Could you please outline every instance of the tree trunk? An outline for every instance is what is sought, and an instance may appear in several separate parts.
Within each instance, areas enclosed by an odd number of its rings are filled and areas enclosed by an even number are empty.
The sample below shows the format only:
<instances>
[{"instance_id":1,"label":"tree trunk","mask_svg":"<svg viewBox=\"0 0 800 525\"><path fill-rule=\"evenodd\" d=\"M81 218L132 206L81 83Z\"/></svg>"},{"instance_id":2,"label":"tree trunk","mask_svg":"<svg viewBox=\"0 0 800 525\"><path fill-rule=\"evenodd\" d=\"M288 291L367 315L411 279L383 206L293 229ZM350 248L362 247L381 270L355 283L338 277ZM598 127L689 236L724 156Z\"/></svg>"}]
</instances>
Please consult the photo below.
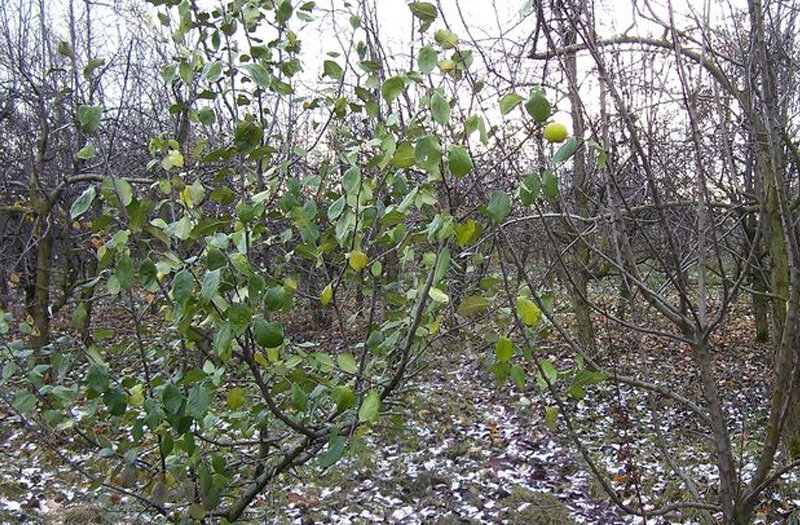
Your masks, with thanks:
<instances>
[{"instance_id":1,"label":"tree trunk","mask_svg":"<svg viewBox=\"0 0 800 525\"><path fill-rule=\"evenodd\" d=\"M591 354L596 354L596 340L595 329L591 314L592 310L588 300L588 291L590 256L589 243L592 239L582 239L577 241L569 262L570 267L565 269L569 274L565 283L569 289L580 343ZM579 142L583 142L585 127L582 102L580 97L577 68L577 55L573 53L565 56L565 71L569 85L569 96L574 136ZM589 183L585 158L585 149L581 148L573 157L573 184L576 214L583 217L589 216ZM567 28L565 38L565 46L575 42L575 34L573 28ZM582 235L582 232L575 230L576 235Z\"/></svg>"},{"instance_id":2,"label":"tree trunk","mask_svg":"<svg viewBox=\"0 0 800 525\"><path fill-rule=\"evenodd\" d=\"M41 349L50 342L50 288L52 251L54 238L52 226L49 222L52 205L48 196L41 196L36 205L37 214L36 218L37 222L34 233L36 241L36 259L33 300L29 307L29 313L33 320L34 332L32 343L37 355L37 361L42 362Z\"/></svg>"}]
</instances>

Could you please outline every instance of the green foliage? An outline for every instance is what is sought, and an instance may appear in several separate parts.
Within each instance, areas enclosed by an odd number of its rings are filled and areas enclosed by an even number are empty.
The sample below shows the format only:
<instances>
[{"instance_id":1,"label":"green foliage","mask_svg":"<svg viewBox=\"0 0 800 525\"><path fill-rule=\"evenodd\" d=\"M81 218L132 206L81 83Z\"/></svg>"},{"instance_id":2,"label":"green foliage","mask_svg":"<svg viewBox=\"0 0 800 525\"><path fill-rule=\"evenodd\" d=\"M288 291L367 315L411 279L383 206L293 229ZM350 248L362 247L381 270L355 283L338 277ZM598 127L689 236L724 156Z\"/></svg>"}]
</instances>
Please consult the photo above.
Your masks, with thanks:
<instances>
[{"instance_id":1,"label":"green foliage","mask_svg":"<svg viewBox=\"0 0 800 525\"><path fill-rule=\"evenodd\" d=\"M473 168L473 162L466 148L460 145L452 145L448 150L448 165L451 172L455 177L462 177L468 174Z\"/></svg>"},{"instance_id":2,"label":"green foliage","mask_svg":"<svg viewBox=\"0 0 800 525\"><path fill-rule=\"evenodd\" d=\"M417 63L421 73L428 74L434 70L438 61L438 52L433 48L429 46L424 46L419 52L417 58Z\"/></svg>"},{"instance_id":3,"label":"green foliage","mask_svg":"<svg viewBox=\"0 0 800 525\"><path fill-rule=\"evenodd\" d=\"M381 87L381 94L388 104L391 104L403 91L405 87L405 78L402 74L397 76L394 76L386 80Z\"/></svg>"},{"instance_id":4,"label":"green foliage","mask_svg":"<svg viewBox=\"0 0 800 525\"><path fill-rule=\"evenodd\" d=\"M438 10L434 3L426 2L413 2L408 5L413 15L421 21L420 31L424 32L429 28L431 24L438 16Z\"/></svg>"},{"instance_id":5,"label":"green foliage","mask_svg":"<svg viewBox=\"0 0 800 525\"><path fill-rule=\"evenodd\" d=\"M563 162L571 157L576 151L579 145L578 140L574 137L569 137L559 148L553 157L553 163L558 164Z\"/></svg>"},{"instance_id":6,"label":"green foliage","mask_svg":"<svg viewBox=\"0 0 800 525\"><path fill-rule=\"evenodd\" d=\"M498 224L502 222L509 214L511 210L511 202L508 194L501 190L495 190L491 195L489 203L487 207L487 211L493 223Z\"/></svg>"},{"instance_id":7,"label":"green foliage","mask_svg":"<svg viewBox=\"0 0 800 525\"><path fill-rule=\"evenodd\" d=\"M541 87L538 87L533 89L529 98L525 104L525 108L529 115L538 123L543 123L547 121L551 114L551 106Z\"/></svg>"},{"instance_id":8,"label":"green foliage","mask_svg":"<svg viewBox=\"0 0 800 525\"><path fill-rule=\"evenodd\" d=\"M450 106L447 100L442 96L440 92L436 91L431 98L430 105L433 118L434 121L440 124L445 124L448 122L450 114Z\"/></svg>"},{"instance_id":9,"label":"green foliage","mask_svg":"<svg viewBox=\"0 0 800 525\"><path fill-rule=\"evenodd\" d=\"M88 439L93 488L119 483L150 502L149 511L163 514L166 504L186 521L221 512L233 522L256 495L246 490L262 475L275 476L306 464L329 469L347 454L351 437L376 428L391 399L419 367L436 363L439 335L455 319L475 321L475 334L494 346L495 376L525 390L528 377L522 361L532 353L512 331L514 309L534 342L547 321L530 297L508 302L490 245L513 212L510 183L484 187L482 177L496 168L490 155L497 133L489 117L461 114L460 98L473 59L469 44L447 29L424 33L440 14L433 2L408 3L425 39L415 61L421 73L406 71L380 81L384 67L357 46L355 63L333 51L322 63L321 88L306 94L292 78L302 70L298 24L312 18L315 4L283 1L233 5L234 14L172 2L161 3L158 13L172 40L182 48L159 72L175 98L163 113L193 122L192 140L158 133L148 143L147 183L128 173L105 176L72 200L68 217L89 230L98 274L85 288L103 290L112 305L124 307L117 325L99 330L91 318L91 303L73 293L72 325L91 334L63 360L57 351L38 357L22 342L0 347L11 358L3 369L3 382L13 382L13 408L23 414L40 415L47 426ZM281 117L271 107L291 107L293 122L314 122L320 111L331 118L319 138L293 136L270 120ZM550 200L558 196L558 178L551 172L524 175L517 194L524 205L532 205L542 191ZM546 360L535 379L568 380L575 398L598 377L558 371ZM102 105L77 105L75 128L87 136L98 132L104 113ZM307 324L316 316L333 318L337 336L317 337ZM549 103L535 93L524 107L539 123L549 116ZM508 93L500 99L501 114L507 115L525 100L519 94ZM575 153L578 143L571 139L552 158L555 166ZM95 146L82 138L77 160L95 159ZM153 480L121 475L126 467L146 468ZM259 29L269 25L279 28L274 41L260 41ZM350 70L366 73L357 86L350 92ZM102 60L87 63L84 75L98 74ZM234 53L226 41L247 42L248 50ZM349 26L358 31L363 22L352 14ZM33 333L30 323L19 323L22 335ZM253 442L269 451L254 458Z\"/></svg>"},{"instance_id":10,"label":"green foliage","mask_svg":"<svg viewBox=\"0 0 800 525\"><path fill-rule=\"evenodd\" d=\"M448 29L440 29L435 32L434 35L435 40L442 48L446 50L455 48L459 43L459 37L452 31Z\"/></svg>"},{"instance_id":11,"label":"green foliage","mask_svg":"<svg viewBox=\"0 0 800 525\"><path fill-rule=\"evenodd\" d=\"M77 109L77 117L81 130L88 135L94 134L98 130L103 113L103 107L99 105L80 105Z\"/></svg>"},{"instance_id":12,"label":"green foliage","mask_svg":"<svg viewBox=\"0 0 800 525\"><path fill-rule=\"evenodd\" d=\"M512 92L502 96L500 100L500 110L502 115L507 115L525 99L521 95Z\"/></svg>"},{"instance_id":13,"label":"green foliage","mask_svg":"<svg viewBox=\"0 0 800 525\"><path fill-rule=\"evenodd\" d=\"M90 186L74 201L70 209L70 215L73 220L84 214L90 207L96 195L96 190L94 186Z\"/></svg>"}]
</instances>

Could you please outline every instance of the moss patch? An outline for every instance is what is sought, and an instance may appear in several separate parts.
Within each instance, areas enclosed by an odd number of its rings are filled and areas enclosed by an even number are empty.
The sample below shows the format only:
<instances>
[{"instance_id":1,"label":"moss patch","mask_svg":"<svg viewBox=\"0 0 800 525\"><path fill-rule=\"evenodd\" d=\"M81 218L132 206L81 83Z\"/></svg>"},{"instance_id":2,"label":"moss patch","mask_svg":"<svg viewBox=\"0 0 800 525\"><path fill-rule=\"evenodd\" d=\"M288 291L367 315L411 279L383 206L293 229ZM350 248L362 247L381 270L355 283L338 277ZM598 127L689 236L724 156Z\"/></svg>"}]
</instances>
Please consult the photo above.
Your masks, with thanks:
<instances>
[{"instance_id":1,"label":"moss patch","mask_svg":"<svg viewBox=\"0 0 800 525\"><path fill-rule=\"evenodd\" d=\"M504 508L504 516L511 525L570 525L575 523L571 518L567 506L556 497L551 494L535 491L515 485L511 490L511 494L501 501Z\"/></svg>"}]
</instances>

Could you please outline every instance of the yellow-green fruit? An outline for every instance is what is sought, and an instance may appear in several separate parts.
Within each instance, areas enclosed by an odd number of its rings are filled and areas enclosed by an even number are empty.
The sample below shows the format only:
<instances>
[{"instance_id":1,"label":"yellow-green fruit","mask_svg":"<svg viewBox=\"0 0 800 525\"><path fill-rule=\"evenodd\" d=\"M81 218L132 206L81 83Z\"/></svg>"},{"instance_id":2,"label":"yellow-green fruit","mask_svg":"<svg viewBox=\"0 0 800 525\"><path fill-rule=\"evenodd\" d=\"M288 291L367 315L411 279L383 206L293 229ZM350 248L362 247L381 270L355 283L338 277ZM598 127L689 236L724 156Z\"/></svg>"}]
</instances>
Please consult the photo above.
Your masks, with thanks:
<instances>
[{"instance_id":1,"label":"yellow-green fruit","mask_svg":"<svg viewBox=\"0 0 800 525\"><path fill-rule=\"evenodd\" d=\"M367 255L363 252L357 249L350 252L349 257L349 264L351 268L357 272L359 272L365 268L367 264L368 260Z\"/></svg>"},{"instance_id":2,"label":"yellow-green fruit","mask_svg":"<svg viewBox=\"0 0 800 525\"><path fill-rule=\"evenodd\" d=\"M549 102L540 89L536 89L532 93L525 105L526 110L536 122L543 123L551 116L551 108Z\"/></svg>"},{"instance_id":3,"label":"yellow-green fruit","mask_svg":"<svg viewBox=\"0 0 800 525\"><path fill-rule=\"evenodd\" d=\"M568 136L568 132L566 127L564 124L557 122L552 122L545 127L543 134L543 136L547 141L557 143L563 142Z\"/></svg>"}]
</instances>

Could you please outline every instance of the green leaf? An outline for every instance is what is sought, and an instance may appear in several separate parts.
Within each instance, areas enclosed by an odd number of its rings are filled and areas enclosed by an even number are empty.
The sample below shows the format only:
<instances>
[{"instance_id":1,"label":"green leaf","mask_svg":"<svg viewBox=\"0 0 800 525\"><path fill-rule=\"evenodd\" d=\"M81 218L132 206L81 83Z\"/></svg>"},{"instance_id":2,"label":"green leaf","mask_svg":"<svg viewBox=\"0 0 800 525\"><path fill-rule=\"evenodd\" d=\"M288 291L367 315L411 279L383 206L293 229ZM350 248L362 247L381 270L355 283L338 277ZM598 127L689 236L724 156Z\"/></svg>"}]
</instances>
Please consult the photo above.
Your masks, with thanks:
<instances>
[{"instance_id":1,"label":"green leaf","mask_svg":"<svg viewBox=\"0 0 800 525\"><path fill-rule=\"evenodd\" d=\"M527 377L523 369L515 365L511 365L510 374L511 378L514 382L518 390L524 391L526 386Z\"/></svg>"},{"instance_id":2,"label":"green leaf","mask_svg":"<svg viewBox=\"0 0 800 525\"><path fill-rule=\"evenodd\" d=\"M460 145L451 145L448 152L448 165L451 172L455 177L462 177L468 174L473 168L473 162L466 148Z\"/></svg>"},{"instance_id":3,"label":"green leaf","mask_svg":"<svg viewBox=\"0 0 800 525\"><path fill-rule=\"evenodd\" d=\"M101 185L101 192L103 196L113 204L125 207L129 206L133 200L133 190L129 182L124 179L116 177L105 177Z\"/></svg>"},{"instance_id":4,"label":"green leaf","mask_svg":"<svg viewBox=\"0 0 800 525\"><path fill-rule=\"evenodd\" d=\"M332 435L331 439L326 450L319 458L319 465L324 469L333 465L339 461L343 455L347 441L346 436L336 435Z\"/></svg>"},{"instance_id":5,"label":"green leaf","mask_svg":"<svg viewBox=\"0 0 800 525\"><path fill-rule=\"evenodd\" d=\"M117 195L118 195L122 205L126 207L130 205L133 200L133 189L130 183L126 180L122 178L115 178L116 189Z\"/></svg>"},{"instance_id":6,"label":"green leaf","mask_svg":"<svg viewBox=\"0 0 800 525\"><path fill-rule=\"evenodd\" d=\"M459 41L459 37L453 31L446 29L439 29L434 34L434 38L437 43L444 49L453 49L458 45Z\"/></svg>"},{"instance_id":7,"label":"green leaf","mask_svg":"<svg viewBox=\"0 0 800 525\"><path fill-rule=\"evenodd\" d=\"M188 62L184 61L179 64L179 76L184 83L184 84L189 85L193 82L194 73L193 66Z\"/></svg>"},{"instance_id":8,"label":"green leaf","mask_svg":"<svg viewBox=\"0 0 800 525\"><path fill-rule=\"evenodd\" d=\"M291 397L292 405L296 410L300 412L304 412L307 406L308 396L304 390L300 386L295 383L292 383L292 395Z\"/></svg>"},{"instance_id":9,"label":"green leaf","mask_svg":"<svg viewBox=\"0 0 800 525\"><path fill-rule=\"evenodd\" d=\"M221 77L223 69L223 64L219 61L207 62L203 70L203 74L207 81L212 82L216 82Z\"/></svg>"},{"instance_id":10,"label":"green leaf","mask_svg":"<svg viewBox=\"0 0 800 525\"><path fill-rule=\"evenodd\" d=\"M368 262L368 256L362 251L358 249L351 251L348 255L348 264L354 271L359 272L363 270L366 266Z\"/></svg>"},{"instance_id":11,"label":"green leaf","mask_svg":"<svg viewBox=\"0 0 800 525\"><path fill-rule=\"evenodd\" d=\"M357 362L355 358L352 354L348 353L344 353L337 356L337 362L340 369L347 373L352 374L356 374L358 370L358 366Z\"/></svg>"},{"instance_id":12,"label":"green leaf","mask_svg":"<svg viewBox=\"0 0 800 525\"><path fill-rule=\"evenodd\" d=\"M253 311L247 304L241 303L235 303L230 305L226 311L226 317L230 323L232 331L236 334L241 334L246 329L253 317Z\"/></svg>"},{"instance_id":13,"label":"green leaf","mask_svg":"<svg viewBox=\"0 0 800 525\"><path fill-rule=\"evenodd\" d=\"M289 95L294 93L294 90L291 84L282 81L278 78L273 76L271 79L271 87L273 91L281 95Z\"/></svg>"},{"instance_id":14,"label":"green leaf","mask_svg":"<svg viewBox=\"0 0 800 525\"><path fill-rule=\"evenodd\" d=\"M381 405L381 401L377 391L371 391L365 398L360 407L358 413L358 418L359 422L372 422L377 419Z\"/></svg>"},{"instance_id":15,"label":"green leaf","mask_svg":"<svg viewBox=\"0 0 800 525\"><path fill-rule=\"evenodd\" d=\"M484 312L489 306L489 301L485 298L481 296L471 296L464 299L459 305L457 312L463 316L469 316Z\"/></svg>"},{"instance_id":16,"label":"green leaf","mask_svg":"<svg viewBox=\"0 0 800 525\"><path fill-rule=\"evenodd\" d=\"M356 166L353 166L346 171L342 177L342 187L347 195L356 195L360 190L362 181L360 169Z\"/></svg>"},{"instance_id":17,"label":"green leaf","mask_svg":"<svg viewBox=\"0 0 800 525\"><path fill-rule=\"evenodd\" d=\"M96 132L99 126L103 112L103 107L99 105L80 105L77 110L77 117L82 131L87 134L92 134Z\"/></svg>"},{"instance_id":18,"label":"green leaf","mask_svg":"<svg viewBox=\"0 0 800 525\"><path fill-rule=\"evenodd\" d=\"M244 403L245 393L244 388L237 387L232 389L227 393L226 398L226 407L230 410L237 410L242 407Z\"/></svg>"},{"instance_id":19,"label":"green leaf","mask_svg":"<svg viewBox=\"0 0 800 525\"><path fill-rule=\"evenodd\" d=\"M339 218L343 211L346 204L346 198L343 194L329 206L327 213L328 218L330 221L334 221Z\"/></svg>"},{"instance_id":20,"label":"green leaf","mask_svg":"<svg viewBox=\"0 0 800 525\"><path fill-rule=\"evenodd\" d=\"M172 295L174 300L179 304L186 304L191 297L194 291L194 280L192 275L188 270L183 270L175 275L172 285Z\"/></svg>"},{"instance_id":21,"label":"green leaf","mask_svg":"<svg viewBox=\"0 0 800 525\"><path fill-rule=\"evenodd\" d=\"M444 248L439 256L437 260L436 267L434 272L434 276L433 283L438 284L444 277L450 266L451 258L451 252L449 248Z\"/></svg>"},{"instance_id":22,"label":"green leaf","mask_svg":"<svg viewBox=\"0 0 800 525\"><path fill-rule=\"evenodd\" d=\"M272 311L282 310L287 304L289 298L284 287L282 286L275 286L270 288L265 292L264 302L266 309Z\"/></svg>"},{"instance_id":23,"label":"green leaf","mask_svg":"<svg viewBox=\"0 0 800 525\"><path fill-rule=\"evenodd\" d=\"M293 8L290 0L281 0L276 11L276 20L280 25L284 25L290 19L293 12Z\"/></svg>"},{"instance_id":24,"label":"green leaf","mask_svg":"<svg viewBox=\"0 0 800 525\"><path fill-rule=\"evenodd\" d=\"M122 289L129 290L134 286L134 269L131 257L127 255L122 255L117 261L115 274L119 282Z\"/></svg>"},{"instance_id":25,"label":"green leaf","mask_svg":"<svg viewBox=\"0 0 800 525\"><path fill-rule=\"evenodd\" d=\"M430 106L433 118L434 121L440 124L445 124L448 122L451 108L447 100L437 91L431 98Z\"/></svg>"},{"instance_id":26,"label":"green leaf","mask_svg":"<svg viewBox=\"0 0 800 525\"><path fill-rule=\"evenodd\" d=\"M585 392L582 386L578 384L572 384L568 387L567 392L568 394L577 399L583 399L585 395Z\"/></svg>"},{"instance_id":27,"label":"green leaf","mask_svg":"<svg viewBox=\"0 0 800 525\"><path fill-rule=\"evenodd\" d=\"M328 305L332 299L333 295L333 288L331 283L328 283L321 293L320 296L320 303L324 306Z\"/></svg>"},{"instance_id":28,"label":"green leaf","mask_svg":"<svg viewBox=\"0 0 800 525\"><path fill-rule=\"evenodd\" d=\"M263 129L257 123L249 121L242 121L237 124L234 133L234 143L237 149L240 153L247 154L257 147L261 145L261 141L263 137Z\"/></svg>"},{"instance_id":29,"label":"green leaf","mask_svg":"<svg viewBox=\"0 0 800 525\"><path fill-rule=\"evenodd\" d=\"M74 58L74 53L72 47L70 43L66 41L59 41L57 48L57 52L61 55L71 59Z\"/></svg>"},{"instance_id":30,"label":"green leaf","mask_svg":"<svg viewBox=\"0 0 800 525\"><path fill-rule=\"evenodd\" d=\"M495 190L491 195L489 205L488 203L487 211L492 221L496 224L500 223L509 215L511 208L511 204L509 196L503 190Z\"/></svg>"},{"instance_id":31,"label":"green leaf","mask_svg":"<svg viewBox=\"0 0 800 525\"><path fill-rule=\"evenodd\" d=\"M245 68L251 79L255 82L257 86L263 89L269 88L271 84L271 75L264 66L259 63L253 63L245 65Z\"/></svg>"},{"instance_id":32,"label":"green leaf","mask_svg":"<svg viewBox=\"0 0 800 525\"><path fill-rule=\"evenodd\" d=\"M162 402L167 413L174 416L180 413L184 403L184 398L181 390L172 383L168 383L164 388L162 392Z\"/></svg>"},{"instance_id":33,"label":"green leaf","mask_svg":"<svg viewBox=\"0 0 800 525\"><path fill-rule=\"evenodd\" d=\"M416 165L423 169L431 175L439 175L439 164L442 154L442 149L438 138L434 135L428 135L418 140L414 150L414 157Z\"/></svg>"},{"instance_id":34,"label":"green leaf","mask_svg":"<svg viewBox=\"0 0 800 525\"><path fill-rule=\"evenodd\" d=\"M91 76L94 70L105 65L105 59L101 58L95 58L90 60L89 60L83 70L83 74L84 78L88 80Z\"/></svg>"},{"instance_id":35,"label":"green leaf","mask_svg":"<svg viewBox=\"0 0 800 525\"><path fill-rule=\"evenodd\" d=\"M331 398L336 404L338 412L342 412L353 406L356 401L356 397L351 387L341 385L334 388L331 393Z\"/></svg>"},{"instance_id":36,"label":"green leaf","mask_svg":"<svg viewBox=\"0 0 800 525\"><path fill-rule=\"evenodd\" d=\"M550 384L556 382L558 376L558 372L554 365L550 361L546 359L540 359L539 364L544 377Z\"/></svg>"},{"instance_id":37,"label":"green leaf","mask_svg":"<svg viewBox=\"0 0 800 525\"><path fill-rule=\"evenodd\" d=\"M200 123L205 125L209 125L213 124L216 120L216 116L214 110L209 107L205 107L198 110L197 116Z\"/></svg>"},{"instance_id":38,"label":"green leaf","mask_svg":"<svg viewBox=\"0 0 800 525\"><path fill-rule=\"evenodd\" d=\"M502 115L506 115L510 112L525 99L520 95L512 92L501 97L500 102L500 110Z\"/></svg>"},{"instance_id":39,"label":"green leaf","mask_svg":"<svg viewBox=\"0 0 800 525\"><path fill-rule=\"evenodd\" d=\"M418 53L417 61L418 67L421 73L428 74L434 70L438 61L438 52L433 48L429 46L423 46Z\"/></svg>"},{"instance_id":40,"label":"green leaf","mask_svg":"<svg viewBox=\"0 0 800 525\"><path fill-rule=\"evenodd\" d=\"M116 387L106 391L103 396L103 401L111 415L116 416L120 416L124 415L127 408L127 395L121 387Z\"/></svg>"},{"instance_id":41,"label":"green leaf","mask_svg":"<svg viewBox=\"0 0 800 525\"><path fill-rule=\"evenodd\" d=\"M259 345L265 348L275 348L281 346L284 341L284 330L282 324L276 321L269 322L259 317L254 324L254 338Z\"/></svg>"},{"instance_id":42,"label":"green leaf","mask_svg":"<svg viewBox=\"0 0 800 525\"><path fill-rule=\"evenodd\" d=\"M543 123L547 121L551 114L551 107L541 88L537 88L532 91L531 95L525 105L525 109L534 120L539 123Z\"/></svg>"},{"instance_id":43,"label":"green leaf","mask_svg":"<svg viewBox=\"0 0 800 525\"><path fill-rule=\"evenodd\" d=\"M203 385L195 385L190 391L186 407L186 414L196 420L201 420L207 411L210 404L210 396L208 391Z\"/></svg>"},{"instance_id":44,"label":"green leaf","mask_svg":"<svg viewBox=\"0 0 800 525\"><path fill-rule=\"evenodd\" d=\"M390 162L393 167L400 168L409 168L415 165L415 146L409 141L403 141L398 146Z\"/></svg>"},{"instance_id":45,"label":"green leaf","mask_svg":"<svg viewBox=\"0 0 800 525\"><path fill-rule=\"evenodd\" d=\"M87 143L84 147L79 150L77 154L77 158L83 160L89 160L94 157L95 153L95 148L92 143Z\"/></svg>"},{"instance_id":46,"label":"green leaf","mask_svg":"<svg viewBox=\"0 0 800 525\"><path fill-rule=\"evenodd\" d=\"M545 416L544 420L547 427L551 432L555 431L557 427L557 420L559 411L557 406L549 406L545 408Z\"/></svg>"},{"instance_id":47,"label":"green leaf","mask_svg":"<svg viewBox=\"0 0 800 525\"><path fill-rule=\"evenodd\" d=\"M556 176L553 172L548 171L542 174L542 184L544 191L546 197L551 200L555 199L558 195L559 190L558 185L558 180Z\"/></svg>"},{"instance_id":48,"label":"green leaf","mask_svg":"<svg viewBox=\"0 0 800 525\"><path fill-rule=\"evenodd\" d=\"M37 405L37 401L35 396L29 392L20 390L16 392L12 404L15 409L24 415L26 415L33 412Z\"/></svg>"},{"instance_id":49,"label":"green leaf","mask_svg":"<svg viewBox=\"0 0 800 525\"><path fill-rule=\"evenodd\" d=\"M168 235L173 236L178 239L184 241L190 236L192 228L193 228L191 220L188 216L184 216L180 219L170 224L164 229L164 233Z\"/></svg>"},{"instance_id":50,"label":"green leaf","mask_svg":"<svg viewBox=\"0 0 800 525\"><path fill-rule=\"evenodd\" d=\"M511 340L502 336L498 340L495 346L495 354L498 361L502 363L509 361L513 355L513 344Z\"/></svg>"},{"instance_id":51,"label":"green leaf","mask_svg":"<svg viewBox=\"0 0 800 525\"><path fill-rule=\"evenodd\" d=\"M421 31L425 31L438 16L438 9L433 3L425 2L413 2L408 5L413 15L422 21Z\"/></svg>"},{"instance_id":52,"label":"green leaf","mask_svg":"<svg viewBox=\"0 0 800 525\"><path fill-rule=\"evenodd\" d=\"M532 173L528 173L523 179L523 181L519 188L519 195L520 199L524 205L528 206L534 203L538 197L541 186L541 181L539 175Z\"/></svg>"},{"instance_id":53,"label":"green leaf","mask_svg":"<svg viewBox=\"0 0 800 525\"><path fill-rule=\"evenodd\" d=\"M343 70L341 66L337 63L331 60L325 60L323 64L323 76L328 76L335 80L340 80L343 76Z\"/></svg>"},{"instance_id":54,"label":"green leaf","mask_svg":"<svg viewBox=\"0 0 800 525\"><path fill-rule=\"evenodd\" d=\"M71 317L71 324L74 329L79 332L83 332L87 326L88 316L88 311L86 303L82 302L75 308Z\"/></svg>"},{"instance_id":55,"label":"green leaf","mask_svg":"<svg viewBox=\"0 0 800 525\"><path fill-rule=\"evenodd\" d=\"M405 75L398 75L388 78L383 84L381 88L381 94L388 104L391 104L403 91L405 87Z\"/></svg>"},{"instance_id":56,"label":"green leaf","mask_svg":"<svg viewBox=\"0 0 800 525\"><path fill-rule=\"evenodd\" d=\"M106 367L98 363L92 363L87 370L86 381L87 386L95 393L103 393L109 388L110 377Z\"/></svg>"},{"instance_id":57,"label":"green leaf","mask_svg":"<svg viewBox=\"0 0 800 525\"><path fill-rule=\"evenodd\" d=\"M444 292L438 288L434 287L431 287L428 293L429 297L434 301L438 303L442 303L445 304L449 302L449 296Z\"/></svg>"},{"instance_id":58,"label":"green leaf","mask_svg":"<svg viewBox=\"0 0 800 525\"><path fill-rule=\"evenodd\" d=\"M563 162L571 157L575 152L579 144L577 139L573 136L567 139L564 143L557 151L553 157L553 163L558 164Z\"/></svg>"},{"instance_id":59,"label":"green leaf","mask_svg":"<svg viewBox=\"0 0 800 525\"><path fill-rule=\"evenodd\" d=\"M196 521L201 521L205 518L207 513L201 504L197 503L192 503L194 504L189 505L188 510L189 517Z\"/></svg>"},{"instance_id":60,"label":"green leaf","mask_svg":"<svg viewBox=\"0 0 800 525\"><path fill-rule=\"evenodd\" d=\"M70 209L70 214L72 221L85 213L91 205L96 195L96 188L93 186L89 186L73 203Z\"/></svg>"},{"instance_id":61,"label":"green leaf","mask_svg":"<svg viewBox=\"0 0 800 525\"><path fill-rule=\"evenodd\" d=\"M211 300L216 295L221 279L221 269L214 269L216 270L209 271L205 274L201 289L201 297L206 300Z\"/></svg>"}]
</instances>

